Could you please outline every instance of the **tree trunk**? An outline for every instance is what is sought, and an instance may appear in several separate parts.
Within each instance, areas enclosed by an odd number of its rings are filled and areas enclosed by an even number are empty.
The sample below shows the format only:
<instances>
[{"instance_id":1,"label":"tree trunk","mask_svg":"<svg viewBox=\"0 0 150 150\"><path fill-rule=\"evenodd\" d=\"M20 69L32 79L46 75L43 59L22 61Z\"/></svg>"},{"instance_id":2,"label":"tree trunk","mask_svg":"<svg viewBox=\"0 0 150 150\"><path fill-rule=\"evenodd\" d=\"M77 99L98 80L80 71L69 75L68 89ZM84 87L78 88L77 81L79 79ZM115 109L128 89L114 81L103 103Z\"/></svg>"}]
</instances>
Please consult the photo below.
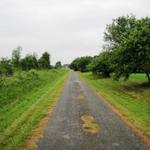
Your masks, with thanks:
<instances>
[{"instance_id":1,"label":"tree trunk","mask_svg":"<svg viewBox=\"0 0 150 150\"><path fill-rule=\"evenodd\" d=\"M150 78L149 73L146 73L148 79L149 85L150 83Z\"/></svg>"}]
</instances>

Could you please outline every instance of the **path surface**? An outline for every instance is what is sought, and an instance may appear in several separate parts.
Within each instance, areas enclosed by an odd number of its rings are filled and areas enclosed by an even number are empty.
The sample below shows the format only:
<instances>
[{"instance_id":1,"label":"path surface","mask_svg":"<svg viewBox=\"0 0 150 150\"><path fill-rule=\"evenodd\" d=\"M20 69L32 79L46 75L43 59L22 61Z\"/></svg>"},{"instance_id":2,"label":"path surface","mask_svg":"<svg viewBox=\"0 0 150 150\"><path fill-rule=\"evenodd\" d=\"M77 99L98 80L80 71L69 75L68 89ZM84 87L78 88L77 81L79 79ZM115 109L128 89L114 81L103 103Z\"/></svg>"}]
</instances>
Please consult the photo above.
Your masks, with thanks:
<instances>
[{"instance_id":1,"label":"path surface","mask_svg":"<svg viewBox=\"0 0 150 150\"><path fill-rule=\"evenodd\" d=\"M147 150L147 149L142 142L132 131L120 118L120 117L113 112L87 85L72 71L70 71L69 79L66 83L63 92L57 105L48 124L47 128L45 130L44 136L38 143L38 149L41 150ZM83 130L83 122L80 118L85 115L89 115L93 117L95 122L98 126L98 132L94 134L87 132Z\"/></svg>"}]
</instances>

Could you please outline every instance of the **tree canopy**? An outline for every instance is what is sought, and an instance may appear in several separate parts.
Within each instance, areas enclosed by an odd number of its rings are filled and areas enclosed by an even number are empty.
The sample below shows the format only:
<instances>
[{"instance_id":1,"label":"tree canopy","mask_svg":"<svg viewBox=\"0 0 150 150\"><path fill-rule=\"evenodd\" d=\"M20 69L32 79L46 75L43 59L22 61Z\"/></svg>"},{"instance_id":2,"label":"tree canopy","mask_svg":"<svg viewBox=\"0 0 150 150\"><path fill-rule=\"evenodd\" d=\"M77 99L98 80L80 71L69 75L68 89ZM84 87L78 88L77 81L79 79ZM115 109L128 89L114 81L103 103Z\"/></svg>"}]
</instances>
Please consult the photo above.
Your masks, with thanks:
<instances>
[{"instance_id":1,"label":"tree canopy","mask_svg":"<svg viewBox=\"0 0 150 150\"><path fill-rule=\"evenodd\" d=\"M111 72L112 72L111 67L110 59L111 55L111 52L107 51L103 51L105 52L100 53L97 57L93 58L93 60L89 66L90 69L94 74L99 75L101 74L103 77L109 77Z\"/></svg>"},{"instance_id":2,"label":"tree canopy","mask_svg":"<svg viewBox=\"0 0 150 150\"><path fill-rule=\"evenodd\" d=\"M36 53L31 54L27 54L25 57L21 57L21 52L22 48L20 46L18 47L12 51L12 55L11 59L5 58L1 58L0 61L0 76L5 75L12 75L15 70L23 70L27 71L33 69L49 69L51 68L50 61L50 54L48 52L44 52L40 58L38 59L37 55L36 54Z\"/></svg>"},{"instance_id":3,"label":"tree canopy","mask_svg":"<svg viewBox=\"0 0 150 150\"><path fill-rule=\"evenodd\" d=\"M115 66L115 68L116 76L119 77L122 75L126 77L127 77L132 73L146 73L146 74L149 80L150 68L150 18L142 18L144 19L137 20L133 29L128 32L128 36L115 48L113 50L114 57L114 61L117 62Z\"/></svg>"},{"instance_id":4,"label":"tree canopy","mask_svg":"<svg viewBox=\"0 0 150 150\"><path fill-rule=\"evenodd\" d=\"M1 58L0 63L0 74L1 76L4 75L8 76L13 74L13 67L11 63L11 60L7 58Z\"/></svg>"},{"instance_id":5,"label":"tree canopy","mask_svg":"<svg viewBox=\"0 0 150 150\"><path fill-rule=\"evenodd\" d=\"M107 41L107 45L111 46L109 47L111 48L117 46L122 42L124 41L124 38L127 38L128 34L129 31L135 27L136 18L133 16L121 16L113 20L112 24L110 24L106 25L106 31L104 33L104 39L106 43Z\"/></svg>"},{"instance_id":6,"label":"tree canopy","mask_svg":"<svg viewBox=\"0 0 150 150\"><path fill-rule=\"evenodd\" d=\"M23 70L37 69L38 67L38 61L35 55L27 54L29 55L26 55L22 60L21 58L20 65Z\"/></svg>"},{"instance_id":7,"label":"tree canopy","mask_svg":"<svg viewBox=\"0 0 150 150\"><path fill-rule=\"evenodd\" d=\"M39 67L42 68L49 69L50 67L50 54L48 52L44 52L40 58L38 62L39 63Z\"/></svg>"},{"instance_id":8,"label":"tree canopy","mask_svg":"<svg viewBox=\"0 0 150 150\"><path fill-rule=\"evenodd\" d=\"M77 58L74 60L73 61L70 65L70 68L76 71L79 71L84 72L88 71L88 66L91 62L92 61L92 57L88 56L84 57L81 57Z\"/></svg>"},{"instance_id":9,"label":"tree canopy","mask_svg":"<svg viewBox=\"0 0 150 150\"><path fill-rule=\"evenodd\" d=\"M20 65L21 51L22 49L19 45L17 48L12 51L12 63L15 68L18 68Z\"/></svg>"},{"instance_id":10,"label":"tree canopy","mask_svg":"<svg viewBox=\"0 0 150 150\"><path fill-rule=\"evenodd\" d=\"M55 68L61 68L62 66L61 61L57 61L55 65Z\"/></svg>"},{"instance_id":11,"label":"tree canopy","mask_svg":"<svg viewBox=\"0 0 150 150\"><path fill-rule=\"evenodd\" d=\"M70 68L74 69L75 70L84 72L89 70L98 75L102 75L105 77L109 77L111 72L114 72L115 78L115 79L119 79L122 75L126 79L133 73L144 73L148 76L147 77L150 84L150 75L149 77L150 71L150 18L148 17L138 19L134 16L133 15L129 16L125 16L121 16L113 20L111 24L107 25L104 34L104 39L105 43L104 48L100 54L99 55L92 58L86 57L81 57L77 58L70 64Z\"/></svg>"}]
</instances>

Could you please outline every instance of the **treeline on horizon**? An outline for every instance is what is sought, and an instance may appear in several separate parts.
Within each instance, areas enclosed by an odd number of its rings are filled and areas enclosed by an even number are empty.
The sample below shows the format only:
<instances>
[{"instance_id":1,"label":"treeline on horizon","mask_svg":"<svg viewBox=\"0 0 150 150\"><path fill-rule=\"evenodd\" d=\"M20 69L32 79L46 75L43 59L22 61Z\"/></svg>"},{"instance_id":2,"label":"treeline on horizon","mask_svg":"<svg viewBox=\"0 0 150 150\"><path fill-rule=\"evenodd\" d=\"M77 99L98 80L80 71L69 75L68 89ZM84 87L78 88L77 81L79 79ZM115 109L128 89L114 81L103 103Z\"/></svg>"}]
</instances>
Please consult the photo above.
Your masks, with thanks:
<instances>
[{"instance_id":1,"label":"treeline on horizon","mask_svg":"<svg viewBox=\"0 0 150 150\"><path fill-rule=\"evenodd\" d=\"M13 73L17 70L28 71L32 69L50 69L54 67L57 68L61 68L61 66L62 66L60 61L56 62L55 66L52 66L50 60L50 54L48 52L44 52L38 60L36 53L31 54L27 54L25 57L21 58L21 53L22 49L19 45L17 48L12 51L12 55L11 58L0 58L0 76L8 76L13 75Z\"/></svg>"},{"instance_id":2,"label":"treeline on horizon","mask_svg":"<svg viewBox=\"0 0 150 150\"><path fill-rule=\"evenodd\" d=\"M87 56L83 57L79 57L72 61L71 65L70 63L70 68L76 70L74 71L79 71L84 72L91 71L96 75L100 75L104 77L110 77L111 72L112 73L114 74L114 79L118 80L122 76L126 79L128 79L131 73L145 73L150 84L150 28L150 18L148 17L138 19L134 16L132 14L131 16L127 15L128 16L121 16L113 20L112 23L107 25L104 34L104 40L106 44L103 47L102 52L98 55L93 57Z\"/></svg>"}]
</instances>

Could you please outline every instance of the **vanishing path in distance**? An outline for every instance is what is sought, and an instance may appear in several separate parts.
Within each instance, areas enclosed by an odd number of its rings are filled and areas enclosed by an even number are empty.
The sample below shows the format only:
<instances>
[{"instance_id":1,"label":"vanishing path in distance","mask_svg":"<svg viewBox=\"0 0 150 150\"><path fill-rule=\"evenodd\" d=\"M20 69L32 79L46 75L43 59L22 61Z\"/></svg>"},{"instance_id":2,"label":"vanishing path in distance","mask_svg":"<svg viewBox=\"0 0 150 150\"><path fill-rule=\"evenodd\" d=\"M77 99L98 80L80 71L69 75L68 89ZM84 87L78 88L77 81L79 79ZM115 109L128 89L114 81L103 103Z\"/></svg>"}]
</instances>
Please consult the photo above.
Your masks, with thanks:
<instances>
[{"instance_id":1,"label":"vanishing path in distance","mask_svg":"<svg viewBox=\"0 0 150 150\"><path fill-rule=\"evenodd\" d=\"M70 71L69 79L66 83L63 91L56 107L50 119L47 127L45 130L44 136L38 143L38 149L41 150L148 150L144 144L139 137L137 137L129 127L122 121L120 117L111 110L92 90L72 71Z\"/></svg>"}]
</instances>

